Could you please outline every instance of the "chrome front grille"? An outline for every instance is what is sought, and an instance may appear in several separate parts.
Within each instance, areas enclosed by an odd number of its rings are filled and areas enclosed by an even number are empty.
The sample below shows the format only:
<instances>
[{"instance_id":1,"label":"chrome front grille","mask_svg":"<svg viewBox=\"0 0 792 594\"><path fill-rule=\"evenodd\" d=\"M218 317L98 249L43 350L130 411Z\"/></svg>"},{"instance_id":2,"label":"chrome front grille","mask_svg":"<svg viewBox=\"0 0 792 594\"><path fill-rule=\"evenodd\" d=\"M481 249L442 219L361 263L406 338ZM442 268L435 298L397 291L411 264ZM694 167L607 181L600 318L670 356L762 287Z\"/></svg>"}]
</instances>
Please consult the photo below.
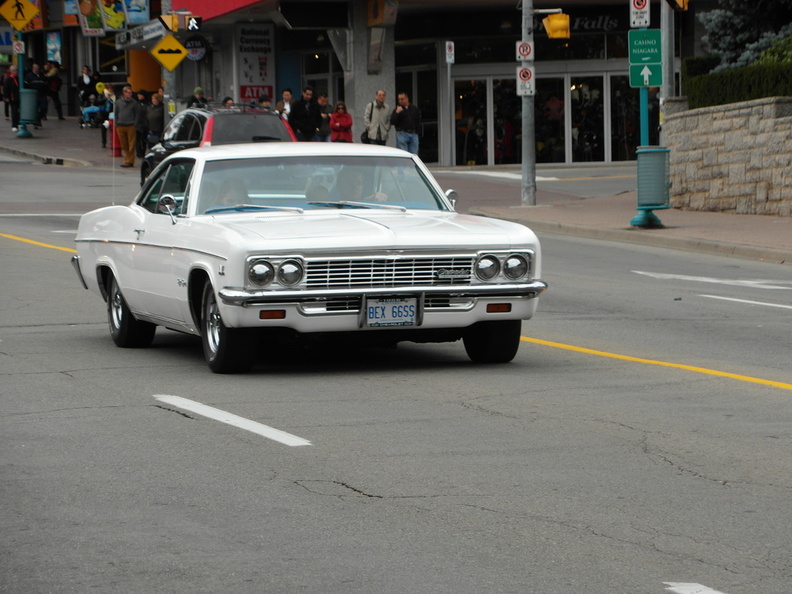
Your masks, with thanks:
<instances>
[{"instance_id":1,"label":"chrome front grille","mask_svg":"<svg viewBox=\"0 0 792 594\"><path fill-rule=\"evenodd\" d=\"M391 257L354 259L310 260L306 262L306 286L310 289L336 289L370 287L391 287L465 285L471 285L473 258L469 256L454 256L430 257Z\"/></svg>"}]
</instances>

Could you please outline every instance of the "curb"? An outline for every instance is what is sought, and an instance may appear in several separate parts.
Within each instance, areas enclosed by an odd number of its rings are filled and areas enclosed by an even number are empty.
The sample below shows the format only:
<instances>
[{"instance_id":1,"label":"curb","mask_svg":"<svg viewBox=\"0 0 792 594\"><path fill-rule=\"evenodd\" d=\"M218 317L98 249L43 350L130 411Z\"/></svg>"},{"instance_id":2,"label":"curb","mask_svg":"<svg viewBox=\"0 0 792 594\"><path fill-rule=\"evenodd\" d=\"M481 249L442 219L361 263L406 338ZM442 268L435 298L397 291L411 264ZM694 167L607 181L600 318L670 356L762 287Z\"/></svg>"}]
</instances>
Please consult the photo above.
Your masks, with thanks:
<instances>
[{"instance_id":1,"label":"curb","mask_svg":"<svg viewBox=\"0 0 792 594\"><path fill-rule=\"evenodd\" d=\"M496 213L485 208L471 209L470 214L507 220L528 226L534 231L621 242L722 255L745 259L792 265L792 253L784 250L685 237L676 237L657 235L662 229L646 230L634 228L614 229L590 227L553 222L531 220L524 218L504 216L500 211Z\"/></svg>"},{"instance_id":2,"label":"curb","mask_svg":"<svg viewBox=\"0 0 792 594\"><path fill-rule=\"evenodd\" d=\"M42 155L7 147L0 147L0 151L17 156L39 162L46 165L54 165L70 167L89 167L93 166L91 162L83 160L77 159L53 157Z\"/></svg>"}]
</instances>

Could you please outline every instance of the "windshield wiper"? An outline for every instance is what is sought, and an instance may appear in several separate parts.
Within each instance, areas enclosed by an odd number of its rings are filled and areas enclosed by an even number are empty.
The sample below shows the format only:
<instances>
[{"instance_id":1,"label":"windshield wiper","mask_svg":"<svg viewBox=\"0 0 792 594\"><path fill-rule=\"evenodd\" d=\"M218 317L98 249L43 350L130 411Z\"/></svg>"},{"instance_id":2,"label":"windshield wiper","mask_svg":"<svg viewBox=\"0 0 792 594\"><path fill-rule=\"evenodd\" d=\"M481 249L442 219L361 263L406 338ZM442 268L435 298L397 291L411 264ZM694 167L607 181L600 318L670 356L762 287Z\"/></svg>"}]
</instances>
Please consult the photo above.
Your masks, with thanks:
<instances>
[{"instance_id":1,"label":"windshield wiper","mask_svg":"<svg viewBox=\"0 0 792 594\"><path fill-rule=\"evenodd\" d=\"M269 210L303 213L304 209L297 207L266 205L239 204L237 205L223 205L212 207L203 212L206 214L214 213L224 211L238 211L251 209L254 210Z\"/></svg>"},{"instance_id":2,"label":"windshield wiper","mask_svg":"<svg viewBox=\"0 0 792 594\"><path fill-rule=\"evenodd\" d=\"M344 207L363 208L377 208L393 210L397 210L401 212L406 212L407 208L402 206L390 204L382 203L356 202L357 201L311 201L306 204L312 205L335 206L340 208Z\"/></svg>"},{"instance_id":3,"label":"windshield wiper","mask_svg":"<svg viewBox=\"0 0 792 594\"><path fill-rule=\"evenodd\" d=\"M251 140L253 142L262 142L277 141L281 141L281 138L272 136L253 136Z\"/></svg>"}]
</instances>

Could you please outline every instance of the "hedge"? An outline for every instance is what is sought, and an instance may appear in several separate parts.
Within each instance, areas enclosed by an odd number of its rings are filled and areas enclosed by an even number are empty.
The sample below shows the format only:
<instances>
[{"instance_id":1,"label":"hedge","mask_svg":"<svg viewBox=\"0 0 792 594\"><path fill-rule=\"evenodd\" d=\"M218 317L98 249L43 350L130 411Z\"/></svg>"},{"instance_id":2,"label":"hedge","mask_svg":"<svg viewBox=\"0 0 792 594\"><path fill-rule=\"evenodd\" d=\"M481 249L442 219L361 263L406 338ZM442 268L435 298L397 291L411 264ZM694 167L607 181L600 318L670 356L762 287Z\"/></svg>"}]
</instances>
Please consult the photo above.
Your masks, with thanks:
<instances>
[{"instance_id":1,"label":"hedge","mask_svg":"<svg viewBox=\"0 0 792 594\"><path fill-rule=\"evenodd\" d=\"M690 108L696 108L728 104L768 97L792 96L792 63L758 63L747 67L710 74L690 75L694 72L700 72L704 64L687 64L687 68L683 67L682 86L682 95L687 97Z\"/></svg>"}]
</instances>

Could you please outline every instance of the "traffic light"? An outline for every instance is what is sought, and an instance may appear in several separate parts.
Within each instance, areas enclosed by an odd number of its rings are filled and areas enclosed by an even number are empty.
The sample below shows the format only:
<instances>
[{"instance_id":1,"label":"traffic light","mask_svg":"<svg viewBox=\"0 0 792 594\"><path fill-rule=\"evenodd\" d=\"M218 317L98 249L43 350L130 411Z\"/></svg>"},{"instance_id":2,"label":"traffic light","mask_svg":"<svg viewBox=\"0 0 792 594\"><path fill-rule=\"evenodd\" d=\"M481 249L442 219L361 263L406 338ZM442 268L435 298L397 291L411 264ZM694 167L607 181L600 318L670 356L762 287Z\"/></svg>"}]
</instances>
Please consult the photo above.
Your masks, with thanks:
<instances>
[{"instance_id":1,"label":"traffic light","mask_svg":"<svg viewBox=\"0 0 792 594\"><path fill-rule=\"evenodd\" d=\"M570 19L569 15L561 13L554 14L550 14L542 20L542 22L549 38L567 39L570 38Z\"/></svg>"},{"instance_id":2,"label":"traffic light","mask_svg":"<svg viewBox=\"0 0 792 594\"><path fill-rule=\"evenodd\" d=\"M676 11L687 11L688 9L689 0L666 0L671 7Z\"/></svg>"},{"instance_id":3,"label":"traffic light","mask_svg":"<svg viewBox=\"0 0 792 594\"><path fill-rule=\"evenodd\" d=\"M179 30L179 22L178 15L174 14L163 14L158 17L160 21L169 31L176 32Z\"/></svg>"}]
</instances>

